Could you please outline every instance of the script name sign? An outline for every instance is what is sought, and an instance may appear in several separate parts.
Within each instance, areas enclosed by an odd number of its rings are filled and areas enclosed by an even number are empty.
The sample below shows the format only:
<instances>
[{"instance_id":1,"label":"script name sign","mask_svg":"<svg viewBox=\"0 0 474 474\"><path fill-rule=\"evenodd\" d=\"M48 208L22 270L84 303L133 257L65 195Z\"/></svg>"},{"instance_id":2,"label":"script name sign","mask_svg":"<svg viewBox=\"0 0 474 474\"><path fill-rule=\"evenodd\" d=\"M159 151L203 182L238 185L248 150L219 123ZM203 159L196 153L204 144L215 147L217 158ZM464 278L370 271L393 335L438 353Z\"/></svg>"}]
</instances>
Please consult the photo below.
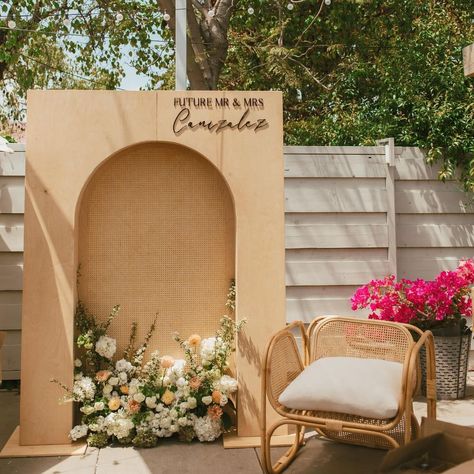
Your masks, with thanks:
<instances>
[{"instance_id":1,"label":"script name sign","mask_svg":"<svg viewBox=\"0 0 474 474\"><path fill-rule=\"evenodd\" d=\"M269 125L268 121L257 114L264 109L264 99L256 97L250 98L235 98L223 97L219 98L203 97L176 97L174 100L174 107L179 110L173 122L173 131L177 136L187 131L195 131L202 130L217 134L226 131L249 131L258 132L268 127ZM215 120L199 117L200 112L211 109L233 110L235 118Z\"/></svg>"}]
</instances>

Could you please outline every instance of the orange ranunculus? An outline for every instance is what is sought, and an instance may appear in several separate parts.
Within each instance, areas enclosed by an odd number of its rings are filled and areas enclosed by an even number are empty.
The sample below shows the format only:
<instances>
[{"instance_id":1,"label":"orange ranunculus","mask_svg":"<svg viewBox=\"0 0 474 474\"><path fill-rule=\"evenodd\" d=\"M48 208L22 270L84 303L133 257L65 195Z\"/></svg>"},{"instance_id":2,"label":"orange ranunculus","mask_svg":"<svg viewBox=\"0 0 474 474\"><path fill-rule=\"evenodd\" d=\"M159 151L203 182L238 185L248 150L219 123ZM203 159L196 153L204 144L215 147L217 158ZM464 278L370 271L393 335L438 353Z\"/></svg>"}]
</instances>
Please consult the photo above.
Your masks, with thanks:
<instances>
[{"instance_id":1,"label":"orange ranunculus","mask_svg":"<svg viewBox=\"0 0 474 474\"><path fill-rule=\"evenodd\" d=\"M175 394L171 391L168 389L166 389L161 398L162 402L166 405L170 405L174 400L175 398Z\"/></svg>"},{"instance_id":2,"label":"orange ranunculus","mask_svg":"<svg viewBox=\"0 0 474 474\"><path fill-rule=\"evenodd\" d=\"M128 395L129 391L129 386L127 385L122 385L121 387L120 385L120 390L122 394L127 395Z\"/></svg>"}]
</instances>

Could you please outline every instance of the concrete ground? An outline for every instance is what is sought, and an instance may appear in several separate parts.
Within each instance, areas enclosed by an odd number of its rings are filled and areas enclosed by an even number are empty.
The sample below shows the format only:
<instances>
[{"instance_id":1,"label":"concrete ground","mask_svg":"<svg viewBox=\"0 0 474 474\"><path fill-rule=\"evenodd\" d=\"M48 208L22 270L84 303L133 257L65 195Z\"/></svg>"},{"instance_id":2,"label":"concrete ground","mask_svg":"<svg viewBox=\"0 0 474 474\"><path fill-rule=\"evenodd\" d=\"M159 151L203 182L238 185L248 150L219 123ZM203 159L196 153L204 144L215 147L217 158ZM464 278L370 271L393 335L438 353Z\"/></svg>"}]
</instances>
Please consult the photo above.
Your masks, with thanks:
<instances>
[{"instance_id":1,"label":"concrete ground","mask_svg":"<svg viewBox=\"0 0 474 474\"><path fill-rule=\"evenodd\" d=\"M158 447L146 450L136 450L132 448L110 447L103 449L88 449L84 456L28 458L0 458L0 474L58 474L62 473L73 474L184 474L235 473L256 474L261 473L259 449L247 449L223 450L222 441L204 444L198 443L185 444L170 440L163 440ZM379 450L340 444L315 438L311 438L300 452L299 456L285 472L289 474L303 473L322 474L375 474L385 452ZM470 372L468 396L463 400L438 402L438 418L443 420L474 427L474 372ZM0 449L18 424L19 414L19 394L15 391L0 391ZM419 418L426 413L426 404L421 399L415 402L415 411ZM275 458L284 451L284 448L274 448Z\"/></svg>"}]
</instances>

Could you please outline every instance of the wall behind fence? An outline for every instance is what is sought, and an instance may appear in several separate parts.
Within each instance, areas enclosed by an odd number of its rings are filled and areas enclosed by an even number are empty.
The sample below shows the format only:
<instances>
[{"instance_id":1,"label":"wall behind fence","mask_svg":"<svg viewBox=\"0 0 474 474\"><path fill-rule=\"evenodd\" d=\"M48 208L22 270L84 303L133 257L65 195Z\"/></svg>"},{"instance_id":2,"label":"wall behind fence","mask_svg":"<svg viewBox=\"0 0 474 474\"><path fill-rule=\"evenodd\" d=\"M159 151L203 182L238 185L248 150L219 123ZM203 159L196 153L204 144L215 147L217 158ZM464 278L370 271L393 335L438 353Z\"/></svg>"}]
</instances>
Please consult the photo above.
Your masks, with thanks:
<instances>
[{"instance_id":1,"label":"wall behind fence","mask_svg":"<svg viewBox=\"0 0 474 474\"><path fill-rule=\"evenodd\" d=\"M426 166L422 151L416 148L395 148L391 167L387 162L390 153L389 146L370 147L285 147L287 321L298 319L310 321L314 316L324 314L354 315L350 308L349 299L356 288L372 279L395 273L400 277L417 278L432 278L441 270L455 268L460 258L474 256L474 209L456 182L441 183L437 179L437 168ZM8 331L3 354L4 379L19 379L20 359L24 179L24 145L12 145L15 154L6 155L0 152L0 330ZM358 312L362 317L368 313Z\"/></svg>"}]
</instances>

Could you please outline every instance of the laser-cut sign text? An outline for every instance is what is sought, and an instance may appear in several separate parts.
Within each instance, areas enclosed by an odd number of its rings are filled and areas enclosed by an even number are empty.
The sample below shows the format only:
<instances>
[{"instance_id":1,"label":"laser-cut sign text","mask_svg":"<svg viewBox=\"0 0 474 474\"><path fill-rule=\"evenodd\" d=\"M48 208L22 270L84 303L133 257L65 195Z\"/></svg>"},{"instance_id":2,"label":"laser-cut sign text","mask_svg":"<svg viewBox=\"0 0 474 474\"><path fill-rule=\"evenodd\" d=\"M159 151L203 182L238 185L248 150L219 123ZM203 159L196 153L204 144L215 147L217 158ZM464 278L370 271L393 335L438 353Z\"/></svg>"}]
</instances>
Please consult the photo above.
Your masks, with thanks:
<instances>
[{"instance_id":1,"label":"laser-cut sign text","mask_svg":"<svg viewBox=\"0 0 474 474\"><path fill-rule=\"evenodd\" d=\"M220 133L228 130L235 131L254 131L255 133L268 127L270 123L264 118L255 116L260 110L264 108L264 100L261 98L245 98L242 100L237 98L186 97L178 98L174 98L174 108L180 108L173 122L173 131L177 136L187 131L207 130L211 133ZM204 119L196 117L201 110L214 109L239 109L243 112L234 120L223 119L215 121L208 118Z\"/></svg>"}]
</instances>

